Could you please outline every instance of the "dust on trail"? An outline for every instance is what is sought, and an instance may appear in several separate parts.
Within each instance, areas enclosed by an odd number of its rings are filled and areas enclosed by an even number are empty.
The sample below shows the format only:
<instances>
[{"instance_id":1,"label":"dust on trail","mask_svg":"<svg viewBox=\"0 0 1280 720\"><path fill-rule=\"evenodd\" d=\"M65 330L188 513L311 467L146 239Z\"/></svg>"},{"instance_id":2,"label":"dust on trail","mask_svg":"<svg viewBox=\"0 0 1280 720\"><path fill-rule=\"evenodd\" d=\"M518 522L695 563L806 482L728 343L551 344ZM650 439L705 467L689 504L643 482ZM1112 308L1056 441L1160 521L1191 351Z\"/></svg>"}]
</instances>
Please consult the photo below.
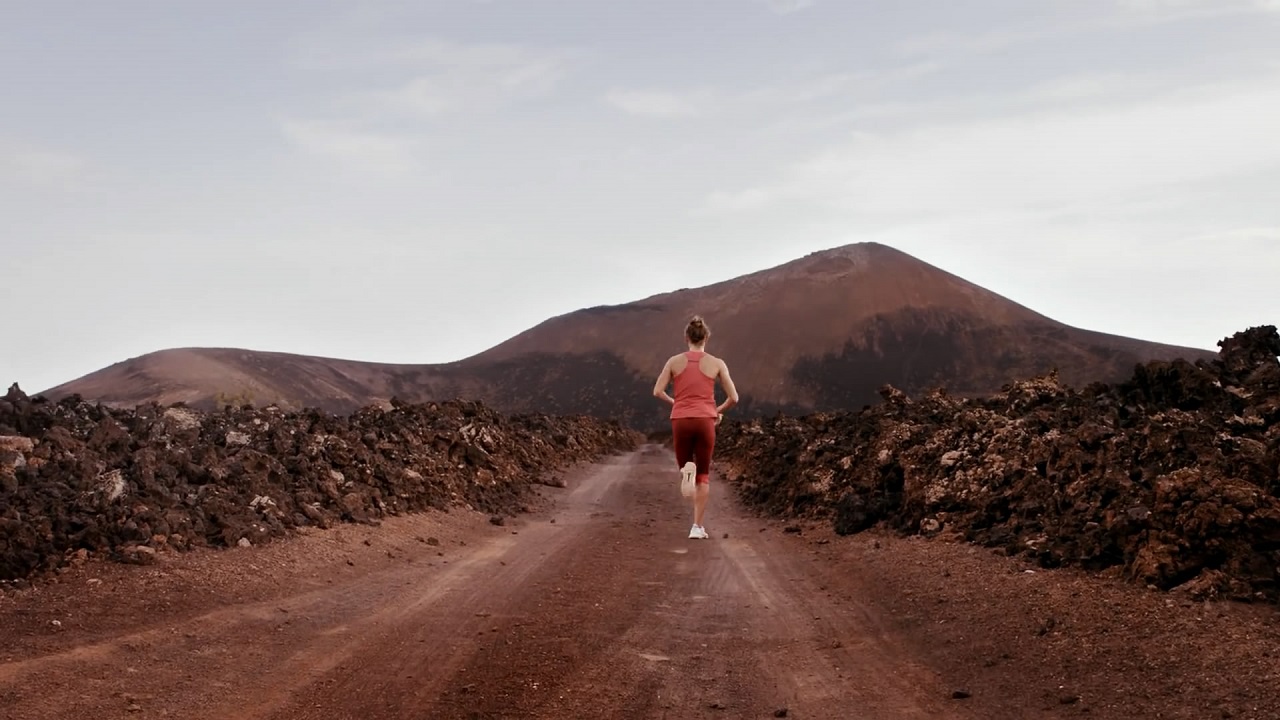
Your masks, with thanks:
<instances>
[{"instance_id":1,"label":"dust on trail","mask_svg":"<svg viewBox=\"0 0 1280 720\"><path fill-rule=\"evenodd\" d=\"M553 515L538 518L453 553L446 567L409 564L342 579L326 587L308 586L271 601L237 604L182 619L157 616L146 625L81 646L0 664L0 716L33 720L89 715L96 717L307 718L610 718L771 717L783 707L791 718L967 718L935 675L916 663L885 633L874 612L824 584L814 556L761 531L762 522L739 514L726 497L716 497L708 520L712 541L687 541L687 513L677 490L672 460L665 450L651 446L580 472Z\"/></svg>"}]
</instances>

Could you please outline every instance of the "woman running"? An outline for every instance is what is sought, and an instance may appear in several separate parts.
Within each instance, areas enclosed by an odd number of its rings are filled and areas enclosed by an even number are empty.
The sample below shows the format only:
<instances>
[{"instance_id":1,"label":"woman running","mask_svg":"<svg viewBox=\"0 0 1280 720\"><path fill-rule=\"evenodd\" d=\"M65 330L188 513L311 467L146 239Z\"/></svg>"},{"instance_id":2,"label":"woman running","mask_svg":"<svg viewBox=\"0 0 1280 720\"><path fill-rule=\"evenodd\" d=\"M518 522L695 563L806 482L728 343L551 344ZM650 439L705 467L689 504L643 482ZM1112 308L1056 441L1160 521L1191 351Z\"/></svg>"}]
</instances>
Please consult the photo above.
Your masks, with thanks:
<instances>
[{"instance_id":1,"label":"woman running","mask_svg":"<svg viewBox=\"0 0 1280 720\"><path fill-rule=\"evenodd\" d=\"M694 497L694 517L689 539L709 539L708 534L702 524L709 494L711 460L715 443L716 427L723 418L723 413L737 404L739 397L725 362L705 352L705 345L710 336L710 330L701 316L694 316L687 325L685 335L689 351L669 358L654 387L653 395L671 405L671 420L677 465L681 467L681 490L685 497ZM719 379L727 396L725 402L717 406L715 402L715 386ZM674 382L674 398L667 394L666 387Z\"/></svg>"}]
</instances>

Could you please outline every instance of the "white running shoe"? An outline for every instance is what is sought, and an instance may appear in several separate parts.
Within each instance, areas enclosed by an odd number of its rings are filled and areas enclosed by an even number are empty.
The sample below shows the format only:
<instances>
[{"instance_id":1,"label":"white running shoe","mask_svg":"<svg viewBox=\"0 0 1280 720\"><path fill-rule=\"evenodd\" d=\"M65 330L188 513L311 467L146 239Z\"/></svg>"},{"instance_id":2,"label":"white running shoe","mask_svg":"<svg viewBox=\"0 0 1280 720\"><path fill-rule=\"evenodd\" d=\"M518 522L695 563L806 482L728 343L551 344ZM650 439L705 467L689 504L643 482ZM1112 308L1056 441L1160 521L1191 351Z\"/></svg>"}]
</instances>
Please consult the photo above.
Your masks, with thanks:
<instances>
[{"instance_id":1,"label":"white running shoe","mask_svg":"<svg viewBox=\"0 0 1280 720\"><path fill-rule=\"evenodd\" d=\"M689 539L709 539L709 535L703 527L697 525L693 525L689 535Z\"/></svg>"},{"instance_id":2,"label":"white running shoe","mask_svg":"<svg viewBox=\"0 0 1280 720\"><path fill-rule=\"evenodd\" d=\"M690 499L695 493L696 471L696 464L692 461L685 464L681 470L681 484L680 489L683 496Z\"/></svg>"}]
</instances>

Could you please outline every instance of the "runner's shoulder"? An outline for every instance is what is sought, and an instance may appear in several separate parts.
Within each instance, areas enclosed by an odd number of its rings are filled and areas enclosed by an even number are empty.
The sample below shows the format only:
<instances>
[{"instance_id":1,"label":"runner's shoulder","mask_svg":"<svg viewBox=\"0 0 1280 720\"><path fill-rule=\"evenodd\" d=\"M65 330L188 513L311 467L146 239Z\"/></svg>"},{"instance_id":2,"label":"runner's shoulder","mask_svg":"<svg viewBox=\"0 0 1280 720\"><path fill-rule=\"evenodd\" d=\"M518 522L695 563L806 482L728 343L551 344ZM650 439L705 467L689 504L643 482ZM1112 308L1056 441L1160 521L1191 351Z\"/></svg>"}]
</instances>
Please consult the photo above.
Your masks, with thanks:
<instances>
[{"instance_id":1,"label":"runner's shoulder","mask_svg":"<svg viewBox=\"0 0 1280 720\"><path fill-rule=\"evenodd\" d=\"M723 359L717 356L708 353L704 356L709 360L719 369L727 369L727 365Z\"/></svg>"}]
</instances>

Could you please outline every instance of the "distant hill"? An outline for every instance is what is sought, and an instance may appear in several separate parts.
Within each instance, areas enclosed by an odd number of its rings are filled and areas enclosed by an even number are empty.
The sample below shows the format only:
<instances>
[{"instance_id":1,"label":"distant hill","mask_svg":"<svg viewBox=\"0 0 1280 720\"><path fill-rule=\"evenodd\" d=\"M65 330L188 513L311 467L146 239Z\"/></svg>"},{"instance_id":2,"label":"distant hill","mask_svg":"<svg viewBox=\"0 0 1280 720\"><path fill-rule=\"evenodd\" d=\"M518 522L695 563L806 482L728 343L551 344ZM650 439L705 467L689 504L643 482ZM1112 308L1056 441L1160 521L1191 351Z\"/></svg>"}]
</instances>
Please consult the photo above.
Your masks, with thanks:
<instances>
[{"instance_id":1,"label":"distant hill","mask_svg":"<svg viewBox=\"0 0 1280 720\"><path fill-rule=\"evenodd\" d=\"M665 414L648 392L666 357L683 349L682 332L687 318L696 312L706 317L714 333L708 350L727 359L744 399L740 414L856 408L877 401L876 390L887 382L909 393L941 385L960 395L993 392L1007 382L1057 368L1064 380L1075 385L1126 378L1136 363L1159 359L1212 357L1209 351L1158 344L1070 327L887 246L867 243L816 253L784 265L702 288L681 290L623 305L591 308L553 318L487 351L455 363L435 365L393 365L234 349L182 349L162 351L122 362L43 393L56 398L76 393L93 400L122 405L181 402L205 407L236 400L347 411L396 396L409 401L462 397L481 399L504 411L615 416L642 427L660 424Z\"/></svg>"}]
</instances>

